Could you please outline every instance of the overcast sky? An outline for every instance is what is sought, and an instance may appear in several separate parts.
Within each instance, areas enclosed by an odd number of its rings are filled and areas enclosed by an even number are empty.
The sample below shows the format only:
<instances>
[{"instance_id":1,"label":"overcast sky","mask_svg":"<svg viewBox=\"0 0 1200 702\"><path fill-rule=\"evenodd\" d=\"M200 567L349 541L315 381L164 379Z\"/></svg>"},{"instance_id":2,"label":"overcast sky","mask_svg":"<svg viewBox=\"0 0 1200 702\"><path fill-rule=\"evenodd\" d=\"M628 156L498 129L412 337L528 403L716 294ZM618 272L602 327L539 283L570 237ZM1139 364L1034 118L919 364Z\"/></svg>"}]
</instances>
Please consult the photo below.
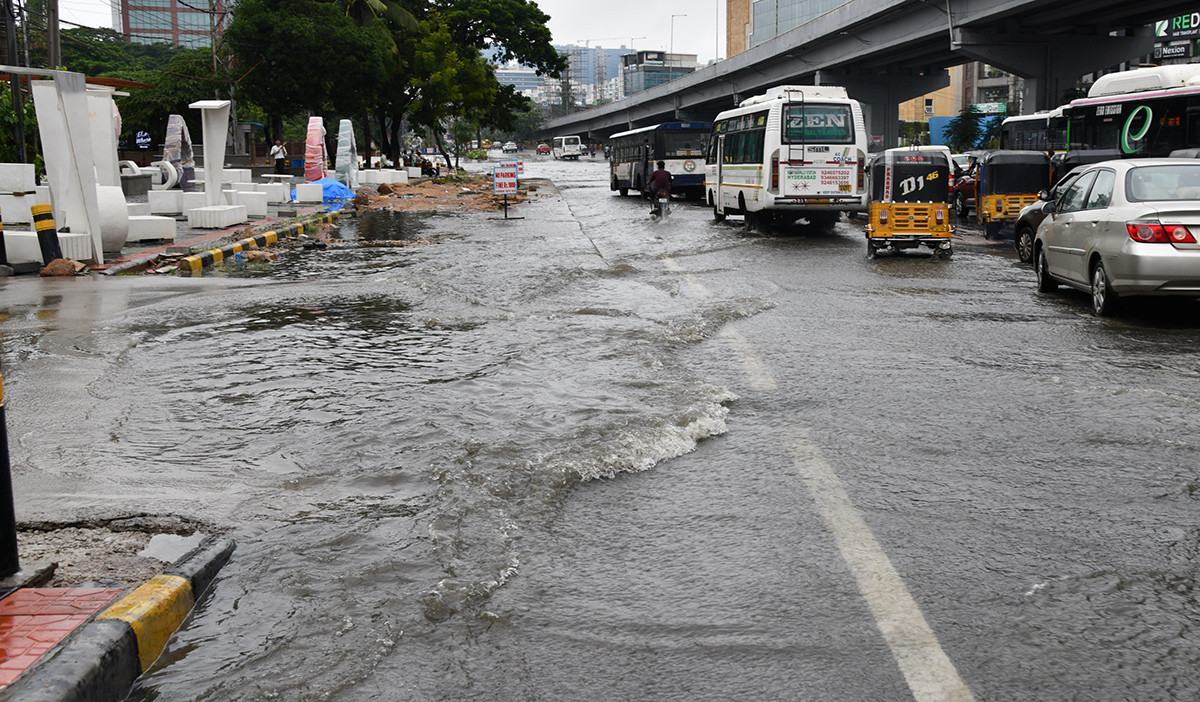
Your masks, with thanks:
<instances>
[{"instance_id":1,"label":"overcast sky","mask_svg":"<svg viewBox=\"0 0 1200 702\"><path fill-rule=\"evenodd\" d=\"M536 0L539 7L551 17L549 24L555 44L575 44L616 48L623 45L637 49L670 49L672 45L672 15L685 15L674 18L674 49L676 53L695 53L703 65L720 53L724 57L724 0L603 0L592 2L585 0ZM61 19L88 26L111 27L111 3L117 0L59 0Z\"/></svg>"}]
</instances>

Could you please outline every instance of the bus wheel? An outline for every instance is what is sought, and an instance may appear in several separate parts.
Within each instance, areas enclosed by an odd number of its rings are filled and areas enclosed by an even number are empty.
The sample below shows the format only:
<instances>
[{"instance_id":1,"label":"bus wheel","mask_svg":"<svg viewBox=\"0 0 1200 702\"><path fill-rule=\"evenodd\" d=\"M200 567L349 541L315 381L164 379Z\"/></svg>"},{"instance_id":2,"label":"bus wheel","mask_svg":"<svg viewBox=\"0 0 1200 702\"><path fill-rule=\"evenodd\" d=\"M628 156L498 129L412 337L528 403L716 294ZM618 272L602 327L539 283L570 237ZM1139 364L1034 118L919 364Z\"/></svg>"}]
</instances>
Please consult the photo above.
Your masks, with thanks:
<instances>
[{"instance_id":1,"label":"bus wheel","mask_svg":"<svg viewBox=\"0 0 1200 702\"><path fill-rule=\"evenodd\" d=\"M618 189L620 196L625 197L628 195L629 188L622 187Z\"/></svg>"}]
</instances>

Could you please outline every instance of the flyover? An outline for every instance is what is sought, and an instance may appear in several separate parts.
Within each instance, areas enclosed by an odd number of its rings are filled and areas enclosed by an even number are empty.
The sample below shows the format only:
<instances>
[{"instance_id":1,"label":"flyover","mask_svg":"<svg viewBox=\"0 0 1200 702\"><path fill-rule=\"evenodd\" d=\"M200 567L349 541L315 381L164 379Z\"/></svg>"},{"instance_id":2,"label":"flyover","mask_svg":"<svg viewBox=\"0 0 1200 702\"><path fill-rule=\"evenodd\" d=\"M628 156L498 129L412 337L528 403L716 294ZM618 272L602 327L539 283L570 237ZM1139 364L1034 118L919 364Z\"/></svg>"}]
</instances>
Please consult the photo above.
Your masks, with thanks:
<instances>
[{"instance_id":1,"label":"flyover","mask_svg":"<svg viewBox=\"0 0 1200 702\"><path fill-rule=\"evenodd\" d=\"M883 137L886 144L897 143L899 125L898 104L950 85L946 68L977 59L1025 78L1024 109L1028 112L1056 107L1065 89L1074 87L1081 76L1153 53L1152 22L1191 11L1195 5L1174 0L1061 0L849 0L824 15L738 55L623 100L546 121L546 129L554 135L580 134L599 141L618 131L675 120L711 121L717 113L773 86L785 84L840 84L865 106L871 134Z\"/></svg>"}]
</instances>

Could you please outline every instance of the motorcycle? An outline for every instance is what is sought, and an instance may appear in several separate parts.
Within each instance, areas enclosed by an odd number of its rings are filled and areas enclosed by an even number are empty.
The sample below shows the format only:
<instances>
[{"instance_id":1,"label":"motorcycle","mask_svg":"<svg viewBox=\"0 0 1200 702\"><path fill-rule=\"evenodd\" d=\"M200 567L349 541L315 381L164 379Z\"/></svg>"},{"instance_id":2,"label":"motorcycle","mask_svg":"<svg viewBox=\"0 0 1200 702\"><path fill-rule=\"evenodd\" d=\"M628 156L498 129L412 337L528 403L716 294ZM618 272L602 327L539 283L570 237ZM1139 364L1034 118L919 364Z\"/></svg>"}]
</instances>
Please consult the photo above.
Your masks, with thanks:
<instances>
[{"instance_id":1,"label":"motorcycle","mask_svg":"<svg viewBox=\"0 0 1200 702\"><path fill-rule=\"evenodd\" d=\"M659 219L665 219L668 215L670 211L670 197L668 191L664 190L660 190L653 196L653 208L651 212L652 217Z\"/></svg>"}]
</instances>

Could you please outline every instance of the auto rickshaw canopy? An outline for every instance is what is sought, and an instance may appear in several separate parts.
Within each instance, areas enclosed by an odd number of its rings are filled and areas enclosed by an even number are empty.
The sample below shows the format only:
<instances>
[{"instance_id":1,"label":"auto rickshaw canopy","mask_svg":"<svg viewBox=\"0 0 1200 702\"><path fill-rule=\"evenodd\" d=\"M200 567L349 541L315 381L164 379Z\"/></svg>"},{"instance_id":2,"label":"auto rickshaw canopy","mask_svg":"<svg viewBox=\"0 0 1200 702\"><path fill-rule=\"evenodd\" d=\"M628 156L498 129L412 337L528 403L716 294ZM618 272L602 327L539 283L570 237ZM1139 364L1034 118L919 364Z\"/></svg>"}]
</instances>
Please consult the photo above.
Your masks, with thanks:
<instances>
[{"instance_id":1,"label":"auto rickshaw canopy","mask_svg":"<svg viewBox=\"0 0 1200 702\"><path fill-rule=\"evenodd\" d=\"M1036 151L1022 151L994 150L983 153L979 160L978 195L1036 194L1050 186L1050 158L1047 153Z\"/></svg>"},{"instance_id":2,"label":"auto rickshaw canopy","mask_svg":"<svg viewBox=\"0 0 1200 702\"><path fill-rule=\"evenodd\" d=\"M937 203L947 203L950 168L949 160L943 151L930 149L897 148L887 150L876 155L870 164L871 199L878 202Z\"/></svg>"}]
</instances>

